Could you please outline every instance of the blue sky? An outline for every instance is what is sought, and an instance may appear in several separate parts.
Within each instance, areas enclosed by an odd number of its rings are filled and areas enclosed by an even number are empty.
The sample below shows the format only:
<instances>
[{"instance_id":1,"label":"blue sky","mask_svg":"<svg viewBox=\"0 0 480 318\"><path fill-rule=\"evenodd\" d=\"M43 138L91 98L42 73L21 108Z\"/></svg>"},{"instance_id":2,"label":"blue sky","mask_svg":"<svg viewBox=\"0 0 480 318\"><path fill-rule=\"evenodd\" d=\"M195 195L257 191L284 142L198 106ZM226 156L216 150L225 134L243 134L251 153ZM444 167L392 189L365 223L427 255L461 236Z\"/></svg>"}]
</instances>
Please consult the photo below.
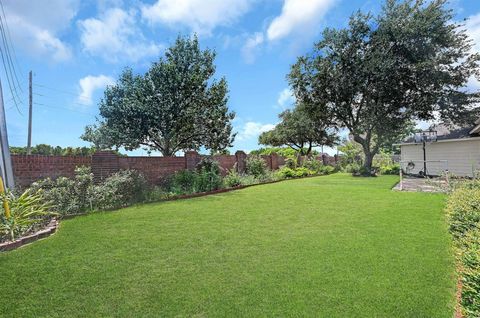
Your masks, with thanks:
<instances>
[{"instance_id":1,"label":"blue sky","mask_svg":"<svg viewBox=\"0 0 480 318\"><path fill-rule=\"evenodd\" d=\"M217 50L217 75L227 77L230 93L229 107L237 113L234 125L237 136L233 149L251 150L257 148L258 134L273 127L277 121L277 113L292 105L293 101L285 77L296 57L309 51L315 41L319 39L321 30L326 27L344 27L351 13L357 10L378 12L382 2L370 0L149 0L139 1L105 0L91 1L69 0L3 0L6 17L18 62L17 71L21 88L17 89L19 113L14 103L4 73L1 74L4 92L10 145L25 146L27 137L28 70L33 70L34 95L33 144L44 143L63 146L77 146L88 145L79 138L87 124L93 123L98 112L98 102L105 86L115 81L122 69L127 66L142 74L179 35L199 34L201 46ZM454 0L448 4L455 12L457 21L468 18L467 29L476 42L480 42L480 0ZM470 86L480 88L477 81L472 81ZM142 149L134 154L147 154ZM474 48L480 52L480 44Z\"/></svg>"}]
</instances>

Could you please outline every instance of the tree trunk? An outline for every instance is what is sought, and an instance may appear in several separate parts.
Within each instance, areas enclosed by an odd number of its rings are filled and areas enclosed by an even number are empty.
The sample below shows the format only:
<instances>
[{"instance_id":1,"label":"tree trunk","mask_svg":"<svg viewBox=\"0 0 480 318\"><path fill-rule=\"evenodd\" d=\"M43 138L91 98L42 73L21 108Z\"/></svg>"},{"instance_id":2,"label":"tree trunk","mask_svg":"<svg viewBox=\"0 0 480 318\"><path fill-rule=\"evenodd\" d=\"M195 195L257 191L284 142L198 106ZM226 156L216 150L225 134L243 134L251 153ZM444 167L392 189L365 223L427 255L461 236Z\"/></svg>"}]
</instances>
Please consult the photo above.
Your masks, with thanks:
<instances>
[{"instance_id":1,"label":"tree trunk","mask_svg":"<svg viewBox=\"0 0 480 318\"><path fill-rule=\"evenodd\" d=\"M374 176L375 174L375 173L372 168L373 163L373 159L375 154L370 151L368 151L368 152L364 150L365 157L364 166L364 170L362 174L362 175L367 176Z\"/></svg>"},{"instance_id":2,"label":"tree trunk","mask_svg":"<svg viewBox=\"0 0 480 318\"><path fill-rule=\"evenodd\" d=\"M367 134L365 139L364 137L363 139L360 135L354 135L354 141L355 141L361 145L365 156L365 158L363 166L363 170L360 174L364 176L375 176L375 173L372 168L373 163L373 159L377 151L377 149L373 149L373 151L370 147L371 141L371 134Z\"/></svg>"}]
</instances>

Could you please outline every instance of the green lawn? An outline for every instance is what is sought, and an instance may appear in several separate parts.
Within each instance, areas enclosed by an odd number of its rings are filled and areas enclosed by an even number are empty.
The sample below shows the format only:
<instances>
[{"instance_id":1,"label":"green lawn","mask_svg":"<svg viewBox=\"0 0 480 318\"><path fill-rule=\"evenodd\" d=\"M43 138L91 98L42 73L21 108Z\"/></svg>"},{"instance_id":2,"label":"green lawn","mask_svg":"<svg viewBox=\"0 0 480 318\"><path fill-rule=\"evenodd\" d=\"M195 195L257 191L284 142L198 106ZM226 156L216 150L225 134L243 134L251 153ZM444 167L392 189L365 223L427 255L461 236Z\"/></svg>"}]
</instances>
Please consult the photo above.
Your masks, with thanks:
<instances>
[{"instance_id":1,"label":"green lawn","mask_svg":"<svg viewBox=\"0 0 480 318\"><path fill-rule=\"evenodd\" d=\"M329 176L288 181L206 197L138 206L112 212L94 214L61 222L60 231L53 236L20 249L0 255L1 276L0 316L5 317L223 317L232 316L255 317L261 316L292 317L418 317L451 318L453 313L455 285L453 256L442 209L444 196L439 194L401 193L390 191L397 177L358 178L337 174Z\"/></svg>"}]
</instances>

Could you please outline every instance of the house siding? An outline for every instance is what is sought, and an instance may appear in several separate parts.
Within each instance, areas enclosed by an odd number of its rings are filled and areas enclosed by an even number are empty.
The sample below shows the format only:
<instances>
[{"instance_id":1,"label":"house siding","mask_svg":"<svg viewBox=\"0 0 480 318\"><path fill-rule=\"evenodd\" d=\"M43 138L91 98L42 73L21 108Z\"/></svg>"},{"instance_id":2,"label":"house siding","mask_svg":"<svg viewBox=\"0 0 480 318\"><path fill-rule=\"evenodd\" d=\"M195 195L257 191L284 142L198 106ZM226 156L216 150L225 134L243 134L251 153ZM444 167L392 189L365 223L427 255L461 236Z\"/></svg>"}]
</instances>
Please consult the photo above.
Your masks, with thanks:
<instances>
[{"instance_id":1,"label":"house siding","mask_svg":"<svg viewBox=\"0 0 480 318\"><path fill-rule=\"evenodd\" d=\"M427 172L431 175L441 175L446 169L455 175L473 177L475 171L480 169L480 139L475 139L471 140L464 140L448 141L429 143L426 146ZM423 169L423 153L422 144L409 144L407 145L401 145L401 154L402 166L405 170L406 162L413 161L416 167L409 173L417 173ZM427 162L431 160L437 161L444 160L447 162Z\"/></svg>"}]
</instances>

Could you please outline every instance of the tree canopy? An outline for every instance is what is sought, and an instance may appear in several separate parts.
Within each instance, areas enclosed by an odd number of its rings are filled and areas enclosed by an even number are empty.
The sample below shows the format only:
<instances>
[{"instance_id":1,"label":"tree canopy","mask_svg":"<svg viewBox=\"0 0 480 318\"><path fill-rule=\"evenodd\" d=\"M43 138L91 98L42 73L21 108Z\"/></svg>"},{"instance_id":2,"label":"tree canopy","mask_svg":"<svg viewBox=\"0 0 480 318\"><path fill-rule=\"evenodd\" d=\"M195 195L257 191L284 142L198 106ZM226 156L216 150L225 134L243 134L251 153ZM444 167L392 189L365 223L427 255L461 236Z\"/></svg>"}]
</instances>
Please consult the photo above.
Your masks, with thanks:
<instances>
[{"instance_id":1,"label":"tree canopy","mask_svg":"<svg viewBox=\"0 0 480 318\"><path fill-rule=\"evenodd\" d=\"M295 150L301 155L309 155L312 151L313 147L324 146L333 146L337 140L335 129L330 127L331 123L328 116L318 116L313 117L306 111L305 106L300 104L296 106L293 110L286 110L279 115L281 122L272 130L262 133L259 137L259 143L265 145L276 147L287 146Z\"/></svg>"},{"instance_id":2,"label":"tree canopy","mask_svg":"<svg viewBox=\"0 0 480 318\"><path fill-rule=\"evenodd\" d=\"M135 75L131 69L124 70L115 85L107 87L99 106L101 119L95 124L87 127L83 139L92 142L98 148L124 147L127 151L143 147L147 149L160 151L164 156L173 156L178 151L197 150L202 147L214 151L220 151L232 145L234 138L231 122L236 114L228 110L228 87L225 77L218 80L214 78L215 70L214 60L216 55L214 51L200 49L197 37L191 38L178 37L174 45L167 49L164 56L154 63L144 75Z\"/></svg>"},{"instance_id":3,"label":"tree canopy","mask_svg":"<svg viewBox=\"0 0 480 318\"><path fill-rule=\"evenodd\" d=\"M474 106L479 100L479 93L469 93L464 89L470 77L479 75L480 55L471 52L473 44L466 34L463 25L454 22L453 13L445 7L446 0L422 1L405 1L387 0L379 16L357 12L350 19L348 27L341 29L326 29L320 41L316 43L312 52L299 58L292 67L288 78L298 101L304 103L311 114L331 113L337 125L348 129L356 142L360 144L365 154L364 166L368 175L371 171L373 156L384 146L398 140L414 119L429 120L436 117L456 124L471 120L473 114L478 113Z\"/></svg>"}]
</instances>

